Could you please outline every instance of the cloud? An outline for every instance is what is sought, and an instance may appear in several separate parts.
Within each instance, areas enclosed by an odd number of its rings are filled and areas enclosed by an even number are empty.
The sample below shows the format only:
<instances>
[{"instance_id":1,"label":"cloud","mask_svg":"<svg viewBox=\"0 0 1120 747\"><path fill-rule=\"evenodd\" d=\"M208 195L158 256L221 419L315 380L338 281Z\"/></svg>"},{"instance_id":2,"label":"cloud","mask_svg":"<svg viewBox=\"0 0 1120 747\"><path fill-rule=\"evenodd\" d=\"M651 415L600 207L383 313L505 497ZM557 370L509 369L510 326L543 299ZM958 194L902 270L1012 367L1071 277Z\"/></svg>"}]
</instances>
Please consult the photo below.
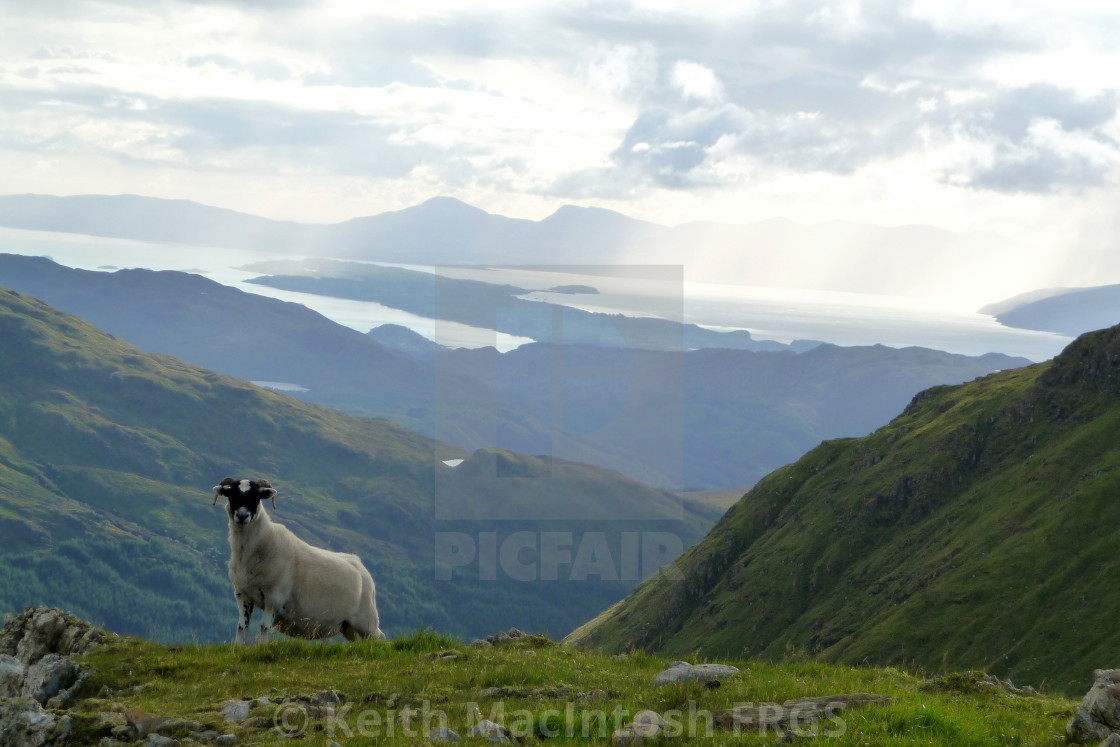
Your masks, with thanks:
<instances>
[{"instance_id":1,"label":"cloud","mask_svg":"<svg viewBox=\"0 0 1120 747\"><path fill-rule=\"evenodd\" d=\"M409 193L444 192L516 201L539 194L538 205L571 198L637 201L666 192L669 202L693 191L700 206L710 194L761 189L779 182L794 196L800 184L833 185L861 175L918 182L929 192L1053 195L1090 189L1116 180L1119 85L1099 68L1081 77L1094 85L1074 85L1085 60L1108 60L1111 27L1076 7L1061 15L1062 40L1085 40L1085 58L1055 46L1036 1L1031 14L1017 14L1008 3L944 14L935 3L874 0L755 2L538 2L418 3L394 6L338 0L105 0L60 4L12 0L14 33L0 54L0 148L43 153L64 169L67 158L86 153L154 170L167 163L214 173L334 176ZM1043 64L1056 56L1064 61L1060 81ZM64 6L68 23L56 22Z\"/></svg>"},{"instance_id":2,"label":"cloud","mask_svg":"<svg viewBox=\"0 0 1120 747\"><path fill-rule=\"evenodd\" d=\"M713 70L700 64L685 60L677 62L672 69L671 76L672 84L680 93L684 99L708 103L718 102L724 98L724 92L723 87Z\"/></svg>"}]
</instances>

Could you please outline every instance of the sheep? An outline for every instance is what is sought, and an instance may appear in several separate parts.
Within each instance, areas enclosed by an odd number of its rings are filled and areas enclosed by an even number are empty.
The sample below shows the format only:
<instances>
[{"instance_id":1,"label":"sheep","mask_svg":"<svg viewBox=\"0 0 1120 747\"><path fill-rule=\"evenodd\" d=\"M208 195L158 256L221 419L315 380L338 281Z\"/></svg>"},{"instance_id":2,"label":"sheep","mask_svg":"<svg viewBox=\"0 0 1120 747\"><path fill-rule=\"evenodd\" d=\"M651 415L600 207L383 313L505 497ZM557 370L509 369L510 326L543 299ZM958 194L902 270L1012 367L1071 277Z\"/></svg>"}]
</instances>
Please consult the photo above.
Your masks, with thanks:
<instances>
[{"instance_id":1,"label":"sheep","mask_svg":"<svg viewBox=\"0 0 1120 747\"><path fill-rule=\"evenodd\" d=\"M372 638L385 639L385 634L380 630L373 578L356 555L330 551L307 544L284 526L271 520L261 504L267 498L275 505L276 491L266 479L255 480L226 478L213 488L215 506L219 497L226 497L231 553L228 570L239 612L235 643L244 645L254 607L261 607L263 616L258 642L265 640L272 628L293 637L324 639L340 634L350 641Z\"/></svg>"}]
</instances>

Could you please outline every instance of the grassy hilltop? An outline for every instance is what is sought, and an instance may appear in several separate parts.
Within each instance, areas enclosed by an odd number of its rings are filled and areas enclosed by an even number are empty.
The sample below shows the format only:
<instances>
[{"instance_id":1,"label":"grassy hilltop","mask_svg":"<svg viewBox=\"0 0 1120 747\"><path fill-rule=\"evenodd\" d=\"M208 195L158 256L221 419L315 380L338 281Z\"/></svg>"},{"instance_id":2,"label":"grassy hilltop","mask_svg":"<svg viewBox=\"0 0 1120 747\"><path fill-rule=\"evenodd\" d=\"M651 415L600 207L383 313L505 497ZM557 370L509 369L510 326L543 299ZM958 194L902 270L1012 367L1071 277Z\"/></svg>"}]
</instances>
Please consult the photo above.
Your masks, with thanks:
<instances>
[{"instance_id":1,"label":"grassy hilltop","mask_svg":"<svg viewBox=\"0 0 1120 747\"><path fill-rule=\"evenodd\" d=\"M483 738L468 738L470 727L486 717L498 722L524 743L575 744L606 741L641 710L652 709L679 723L681 737L664 737L661 743L773 745L787 728L744 728L738 736L716 725L706 737L706 715L742 704L777 703L813 696L867 693L889 696L889 702L838 713L815 727L829 745L926 745L952 747L995 745L1059 745L1074 702L1055 696L1022 697L997 688L976 686L975 675L950 675L924 679L901 671L800 661L779 663L737 662L742 672L723 679L719 689L696 683L655 687L653 681L669 660L641 654L623 658L563 648L535 635L486 649L471 648L444 636L423 632L387 642L323 645L284 640L240 649L229 645L170 647L139 640L126 640L82 659L96 673L83 689L89 696L71 709L81 743L93 744L129 719L157 723L163 717L196 722L197 728L236 734L239 744L266 745L293 744L280 734L285 724L307 738L296 743L325 744L333 740L349 746L426 744L429 727L440 726L440 712L446 715L446 725L470 743L487 743ZM333 721L325 711L291 704L325 690L337 690L342 699ZM227 724L221 706L230 699L253 700L248 720ZM411 708L416 710L409 727L402 719Z\"/></svg>"},{"instance_id":2,"label":"grassy hilltop","mask_svg":"<svg viewBox=\"0 0 1120 747\"><path fill-rule=\"evenodd\" d=\"M700 651L701 655L778 659L791 651L802 651L825 660L957 669L983 666L1018 683L1042 684L1071 693L1082 692L1094 668L1116 666L1120 657L1120 598L1115 581L1120 575L1120 512L1120 326L1082 336L1054 361L924 392L895 420L866 438L827 441L795 463L771 474L738 502L705 539L682 557L683 582L646 581L629 597L573 633L569 642L606 652L642 648L671 656Z\"/></svg>"}]
</instances>

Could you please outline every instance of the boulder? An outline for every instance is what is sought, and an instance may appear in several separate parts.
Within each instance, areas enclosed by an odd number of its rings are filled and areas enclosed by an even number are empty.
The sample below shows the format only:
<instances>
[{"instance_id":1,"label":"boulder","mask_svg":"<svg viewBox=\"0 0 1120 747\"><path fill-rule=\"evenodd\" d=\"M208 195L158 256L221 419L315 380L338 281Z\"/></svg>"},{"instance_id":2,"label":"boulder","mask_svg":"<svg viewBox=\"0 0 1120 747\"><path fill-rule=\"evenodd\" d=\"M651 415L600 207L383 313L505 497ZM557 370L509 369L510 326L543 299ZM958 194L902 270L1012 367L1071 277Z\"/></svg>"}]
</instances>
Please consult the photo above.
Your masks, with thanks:
<instances>
[{"instance_id":1,"label":"boulder","mask_svg":"<svg viewBox=\"0 0 1120 747\"><path fill-rule=\"evenodd\" d=\"M16 697L22 694L23 688L25 668L23 664L13 656L5 654L0 656L0 697Z\"/></svg>"},{"instance_id":2,"label":"boulder","mask_svg":"<svg viewBox=\"0 0 1120 747\"><path fill-rule=\"evenodd\" d=\"M6 698L0 701L0 745L7 747L44 747L64 744L70 732L70 720L66 717L58 718L53 714L44 710L39 703L31 699L17 698Z\"/></svg>"},{"instance_id":3,"label":"boulder","mask_svg":"<svg viewBox=\"0 0 1120 747\"><path fill-rule=\"evenodd\" d=\"M654 741L660 737L665 728L665 721L659 713L649 710L638 712L628 725L615 731L612 735L612 744L618 747L629 745L639 745Z\"/></svg>"},{"instance_id":4,"label":"boulder","mask_svg":"<svg viewBox=\"0 0 1120 747\"><path fill-rule=\"evenodd\" d=\"M323 706L327 706L337 708L342 704L343 698L336 690L325 690L314 693L307 698L310 705Z\"/></svg>"},{"instance_id":5,"label":"boulder","mask_svg":"<svg viewBox=\"0 0 1120 747\"><path fill-rule=\"evenodd\" d=\"M1077 744L1090 744L1109 739L1112 735L1120 733L1120 668L1111 670L1096 670L1094 684L1084 697L1071 720L1067 723L1066 732L1068 741Z\"/></svg>"},{"instance_id":6,"label":"boulder","mask_svg":"<svg viewBox=\"0 0 1120 747\"><path fill-rule=\"evenodd\" d=\"M696 681L708 683L736 674L741 670L733 666L717 664L706 664L692 665L685 662L674 662L665 670L658 674L654 681L655 685L661 686Z\"/></svg>"},{"instance_id":7,"label":"boulder","mask_svg":"<svg viewBox=\"0 0 1120 747\"><path fill-rule=\"evenodd\" d=\"M469 736L486 738L490 743L505 744L512 742L509 732L504 728L498 724L488 719L484 719L474 726L471 730Z\"/></svg>"},{"instance_id":8,"label":"boulder","mask_svg":"<svg viewBox=\"0 0 1120 747\"><path fill-rule=\"evenodd\" d=\"M456 742L461 741L460 736L454 731L446 727L437 727L430 730L429 735L429 741L434 742Z\"/></svg>"},{"instance_id":9,"label":"boulder","mask_svg":"<svg viewBox=\"0 0 1120 747\"><path fill-rule=\"evenodd\" d=\"M221 709L226 722L238 722L246 720L249 716L251 701L231 699L223 703Z\"/></svg>"},{"instance_id":10,"label":"boulder","mask_svg":"<svg viewBox=\"0 0 1120 747\"><path fill-rule=\"evenodd\" d=\"M48 654L70 656L85 653L113 639L114 635L98 629L73 615L51 607L25 608L24 613L8 616L0 630L0 655L14 656L26 666L33 664Z\"/></svg>"},{"instance_id":11,"label":"boulder","mask_svg":"<svg viewBox=\"0 0 1120 747\"><path fill-rule=\"evenodd\" d=\"M32 699L45 706L51 699L65 692L75 690L83 671L68 657L49 652L29 666L24 677L23 695Z\"/></svg>"}]
</instances>

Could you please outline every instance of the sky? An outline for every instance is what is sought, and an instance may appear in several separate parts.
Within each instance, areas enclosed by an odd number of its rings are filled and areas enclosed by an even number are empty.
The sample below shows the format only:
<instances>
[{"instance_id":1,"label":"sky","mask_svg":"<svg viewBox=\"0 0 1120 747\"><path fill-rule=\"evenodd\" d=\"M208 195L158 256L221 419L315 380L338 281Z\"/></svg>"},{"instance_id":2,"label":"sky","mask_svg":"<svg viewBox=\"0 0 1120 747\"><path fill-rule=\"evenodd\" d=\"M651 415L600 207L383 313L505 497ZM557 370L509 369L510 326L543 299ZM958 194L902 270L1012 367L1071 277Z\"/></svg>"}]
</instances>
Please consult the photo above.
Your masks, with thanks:
<instances>
[{"instance_id":1,"label":"sky","mask_svg":"<svg viewBox=\"0 0 1120 747\"><path fill-rule=\"evenodd\" d=\"M695 0L460 2L429 0L390 3L344 0L3 0L0 11L0 194L128 193L194 200L276 218L329 222L406 207L437 195L453 196L494 213L539 220L565 204L592 205L669 225L701 220L744 223L779 217L806 223L846 220L884 225L926 224L962 231L995 231L1045 251L1054 265L1074 265L1083 277L1120 275L1120 7L1113 2L1018 0L915 0L911 2Z\"/></svg>"}]
</instances>

